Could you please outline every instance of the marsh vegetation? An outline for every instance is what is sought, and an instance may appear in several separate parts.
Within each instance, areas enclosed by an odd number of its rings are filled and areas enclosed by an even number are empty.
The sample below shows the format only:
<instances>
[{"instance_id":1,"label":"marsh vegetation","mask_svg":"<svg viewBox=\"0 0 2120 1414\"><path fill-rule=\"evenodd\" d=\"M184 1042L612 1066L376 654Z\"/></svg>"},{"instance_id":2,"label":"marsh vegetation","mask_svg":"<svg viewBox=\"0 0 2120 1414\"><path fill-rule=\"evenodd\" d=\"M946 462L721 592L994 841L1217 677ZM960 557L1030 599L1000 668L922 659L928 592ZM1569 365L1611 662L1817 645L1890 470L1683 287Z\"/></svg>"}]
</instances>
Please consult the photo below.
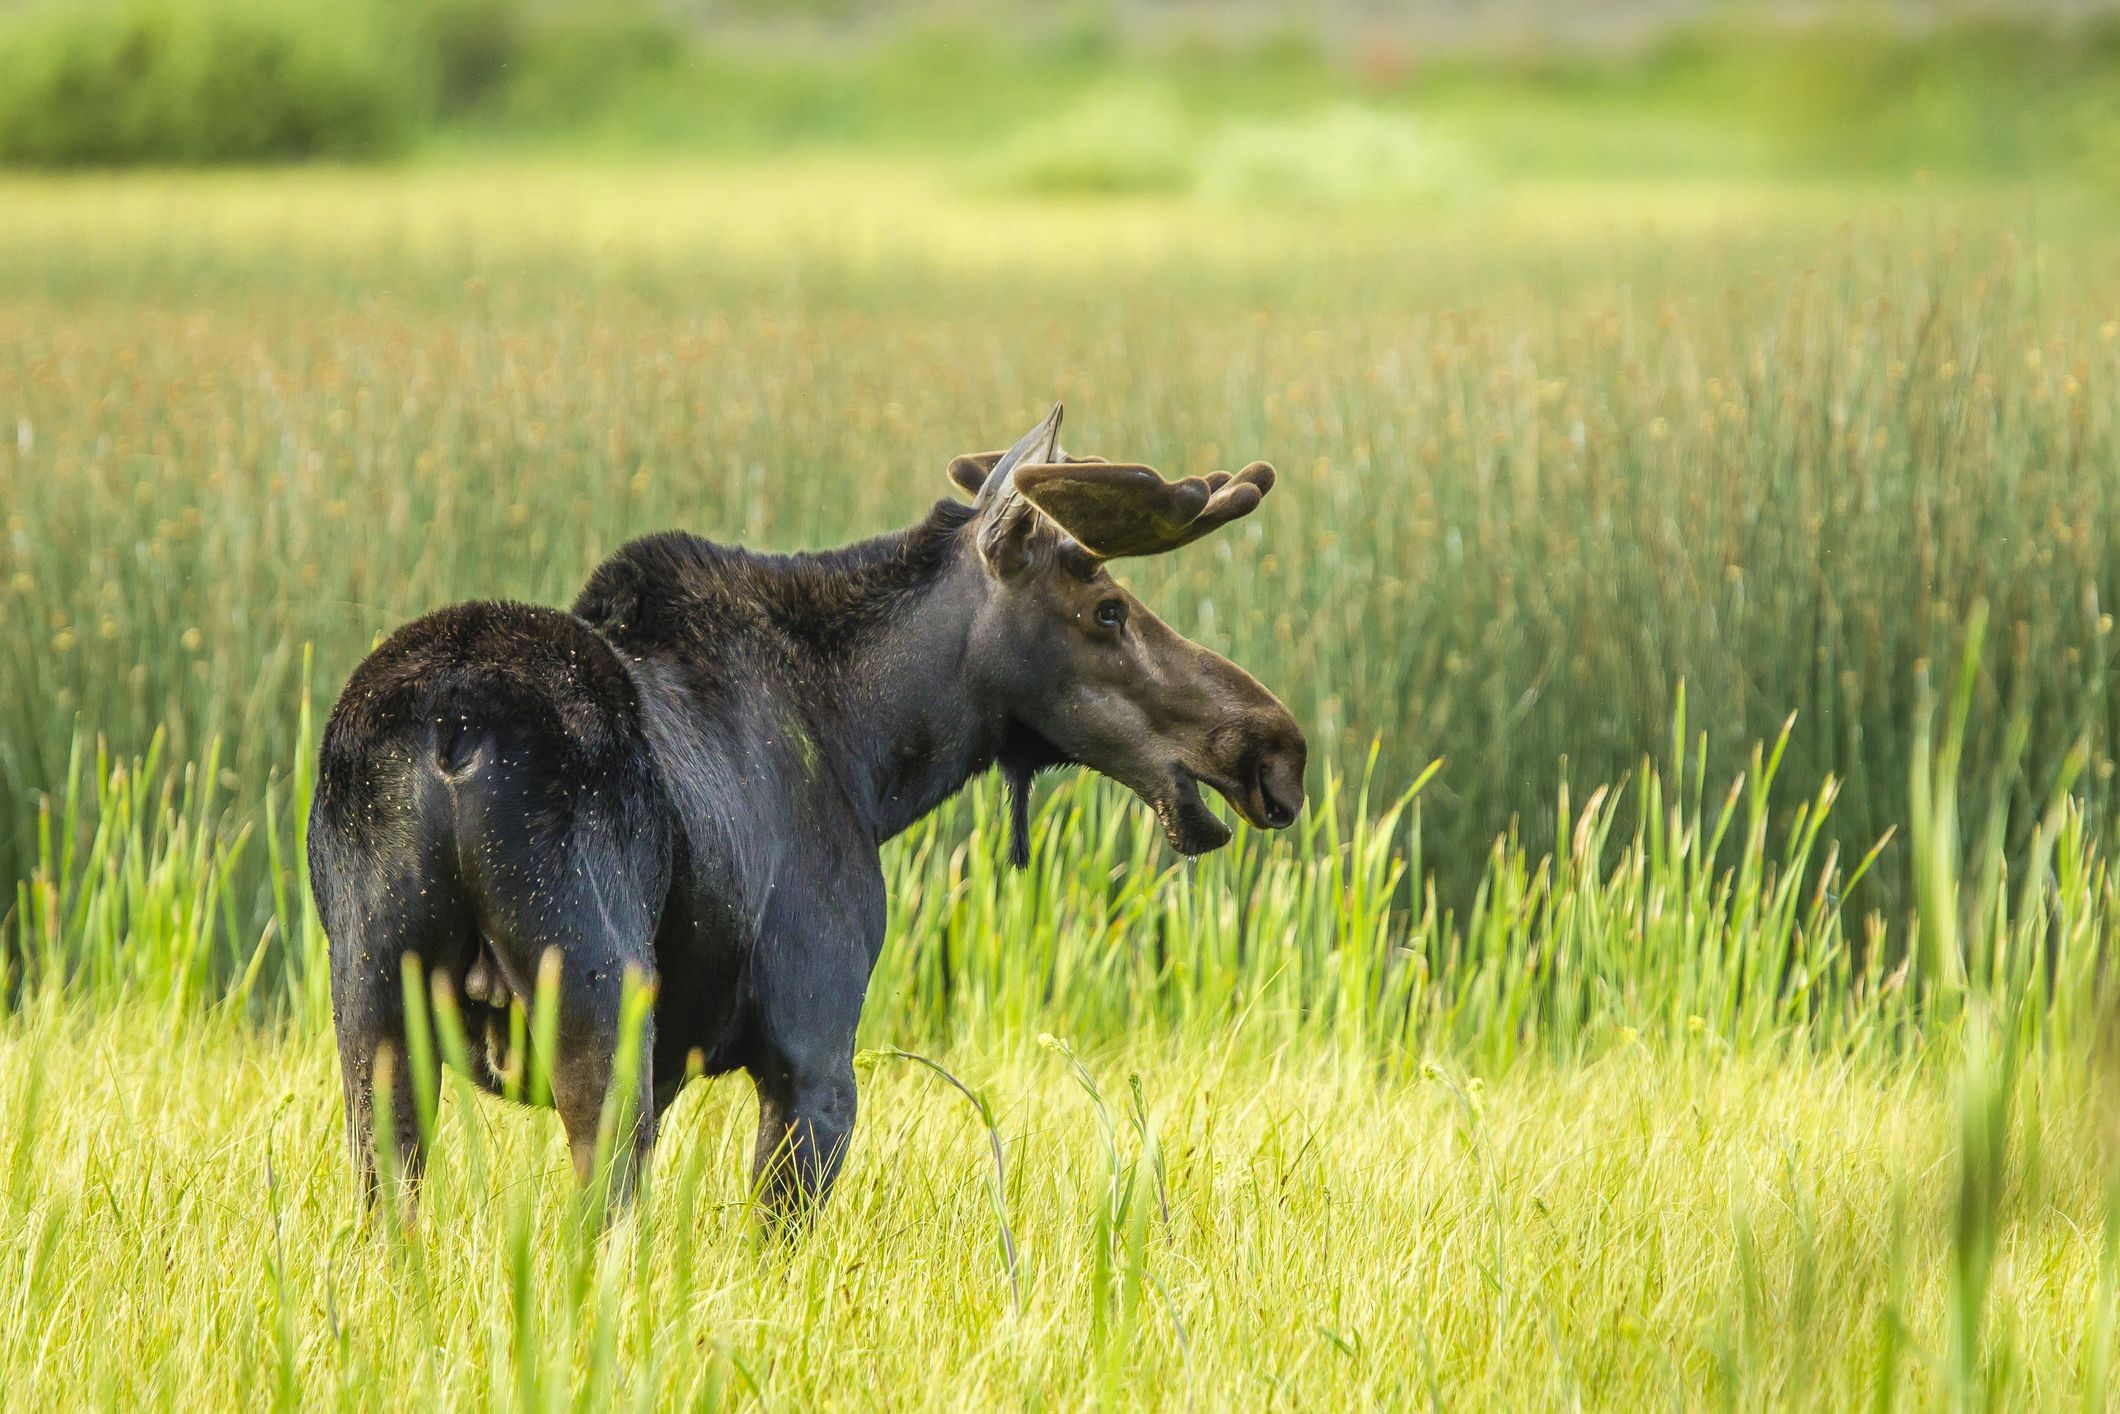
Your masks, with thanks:
<instances>
[{"instance_id":1,"label":"marsh vegetation","mask_svg":"<svg viewBox=\"0 0 2120 1414\"><path fill-rule=\"evenodd\" d=\"M2120 887L2112 871L2120 282L2087 138L2021 182L1977 154L1882 182L1781 147L1733 176L1676 155L1661 174L1524 151L1364 94L1233 116L1181 72L1160 101L1174 178L1051 182L1037 166L1102 123L1010 124L968 157L919 134L753 159L730 147L612 161L431 147L404 167L0 176L0 1128L0 1385L23 1403L831 1406L1694 1403L2098 1408L2111 1385L2120 1237L2108 1043ZM819 547L916 520L955 454L998 444L1059 396L1074 448L1193 473L1267 454L1282 472L1271 513L1122 577L1178 629L1255 670L1310 733L1313 809L1294 830L1181 864L1144 811L1099 782L1044 787L1027 872L1009 872L998 791L981 788L889 847L892 928L864 1018L864 1122L834 1204L801 1244L759 1245L738 1176L751 1124L741 1086L695 1086L669 1119L652 1189L606 1237L585 1237L557 1124L445 1088L438 1161L416 1230L352 1221L319 936L298 864L318 714L379 633L451 599L506 596L560 604L625 539L670 525L766 547ZM1412 173L1385 200L1332 183L1274 202L1290 149L1345 143ZM1590 84L1583 142L1626 131Z\"/></svg>"}]
</instances>

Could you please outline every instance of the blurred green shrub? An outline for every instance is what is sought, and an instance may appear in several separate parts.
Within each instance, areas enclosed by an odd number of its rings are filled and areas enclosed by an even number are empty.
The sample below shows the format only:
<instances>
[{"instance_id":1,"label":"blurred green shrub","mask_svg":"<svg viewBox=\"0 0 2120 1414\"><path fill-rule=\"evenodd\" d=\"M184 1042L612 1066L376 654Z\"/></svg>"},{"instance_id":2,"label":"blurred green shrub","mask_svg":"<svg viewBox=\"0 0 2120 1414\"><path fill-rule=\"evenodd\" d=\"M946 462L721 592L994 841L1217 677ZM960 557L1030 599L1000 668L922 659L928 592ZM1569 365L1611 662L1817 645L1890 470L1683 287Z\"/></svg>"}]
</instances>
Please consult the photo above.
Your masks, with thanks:
<instances>
[{"instance_id":1,"label":"blurred green shrub","mask_svg":"<svg viewBox=\"0 0 2120 1414\"><path fill-rule=\"evenodd\" d=\"M1276 121L1239 123L1226 128L1208 145L1201 158L1200 187L1207 193L1230 201L1325 205L1430 201L1460 192L1469 185L1470 163L1459 147L1440 139L1415 116L1345 102L1315 114Z\"/></svg>"},{"instance_id":2,"label":"blurred green shrub","mask_svg":"<svg viewBox=\"0 0 2120 1414\"><path fill-rule=\"evenodd\" d=\"M526 37L515 68L486 110L503 125L546 131L587 125L605 116L638 106L655 113L655 101L674 97L682 103L686 63L695 51L687 35L651 9L635 4L573 5L549 11Z\"/></svg>"},{"instance_id":3,"label":"blurred green shrub","mask_svg":"<svg viewBox=\"0 0 2120 1414\"><path fill-rule=\"evenodd\" d=\"M1720 60L1726 92L1735 93L1780 140L1792 165L1904 171L1925 165L1957 171L2004 174L2110 158L2120 109L2120 23L2109 16L2067 27L1999 13L1956 20L1925 34L1852 21L1746 40L1741 31L1725 36Z\"/></svg>"},{"instance_id":4,"label":"blurred green shrub","mask_svg":"<svg viewBox=\"0 0 2120 1414\"><path fill-rule=\"evenodd\" d=\"M1006 189L1050 193L1120 193L1182 190L1192 185L1196 176L1196 141L1176 102L1155 89L1106 87L1091 90L1047 117L1034 120L997 148L984 174L992 184Z\"/></svg>"},{"instance_id":5,"label":"blurred green shrub","mask_svg":"<svg viewBox=\"0 0 2120 1414\"><path fill-rule=\"evenodd\" d=\"M667 89L693 47L687 34L643 0L537 4L520 0L49 0L19 12L0 12L0 161L49 166L216 163L388 155L405 150L439 124L476 123L544 130L582 121L632 100L644 88Z\"/></svg>"},{"instance_id":6,"label":"blurred green shrub","mask_svg":"<svg viewBox=\"0 0 2120 1414\"><path fill-rule=\"evenodd\" d=\"M81 0L22 11L0 25L0 159L42 165L113 165L152 162L256 161L314 156L369 156L399 151L418 134L428 97L427 75L379 10L366 4L296 5L260 0Z\"/></svg>"},{"instance_id":7,"label":"blurred green shrub","mask_svg":"<svg viewBox=\"0 0 2120 1414\"><path fill-rule=\"evenodd\" d=\"M1425 107L1449 113L1500 159L1522 170L1590 175L1606 172L1681 176L1730 174L1908 176L1916 171L2013 178L2031 171L2109 173L2120 154L2120 16L2090 12L2074 17L2043 6L2015 14L1998 7L1911 23L1875 7L1828 8L1800 23L1742 6L1709 13L1637 51L1535 50L1501 62L1478 56L1443 57L1423 67L1416 81Z\"/></svg>"},{"instance_id":8,"label":"blurred green shrub","mask_svg":"<svg viewBox=\"0 0 2120 1414\"><path fill-rule=\"evenodd\" d=\"M444 117L478 111L489 104L537 45L538 26L526 0L383 0L392 19L409 31L408 38L428 65L437 109Z\"/></svg>"},{"instance_id":9,"label":"blurred green shrub","mask_svg":"<svg viewBox=\"0 0 2120 1414\"><path fill-rule=\"evenodd\" d=\"M1009 190L1074 194L1196 191L1229 201L1329 206L1433 201L1469 187L1472 163L1459 145L1440 139L1415 115L1349 102L1286 117L1203 124L1190 120L1174 100L1156 91L1097 89L1003 141L982 169L988 184Z\"/></svg>"}]
</instances>

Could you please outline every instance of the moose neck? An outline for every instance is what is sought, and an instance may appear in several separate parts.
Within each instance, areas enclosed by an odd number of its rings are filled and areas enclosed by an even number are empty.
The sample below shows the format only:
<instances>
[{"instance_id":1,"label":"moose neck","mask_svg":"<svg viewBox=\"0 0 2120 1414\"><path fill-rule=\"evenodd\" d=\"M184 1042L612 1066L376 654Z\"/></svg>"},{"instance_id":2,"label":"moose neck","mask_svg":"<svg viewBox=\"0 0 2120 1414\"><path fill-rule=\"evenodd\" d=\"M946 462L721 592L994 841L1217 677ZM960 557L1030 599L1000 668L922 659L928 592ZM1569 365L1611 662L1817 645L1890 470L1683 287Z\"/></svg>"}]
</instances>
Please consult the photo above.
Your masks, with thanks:
<instances>
[{"instance_id":1,"label":"moose neck","mask_svg":"<svg viewBox=\"0 0 2120 1414\"><path fill-rule=\"evenodd\" d=\"M934 523L841 552L842 590L849 604L861 605L862 632L848 634L839 649L838 670L830 674L842 729L827 752L847 794L879 841L900 833L960 790L970 778L993 765L1009 737L1007 714L982 700L966 669L967 641L987 590L987 574L964 535L938 540Z\"/></svg>"}]
</instances>

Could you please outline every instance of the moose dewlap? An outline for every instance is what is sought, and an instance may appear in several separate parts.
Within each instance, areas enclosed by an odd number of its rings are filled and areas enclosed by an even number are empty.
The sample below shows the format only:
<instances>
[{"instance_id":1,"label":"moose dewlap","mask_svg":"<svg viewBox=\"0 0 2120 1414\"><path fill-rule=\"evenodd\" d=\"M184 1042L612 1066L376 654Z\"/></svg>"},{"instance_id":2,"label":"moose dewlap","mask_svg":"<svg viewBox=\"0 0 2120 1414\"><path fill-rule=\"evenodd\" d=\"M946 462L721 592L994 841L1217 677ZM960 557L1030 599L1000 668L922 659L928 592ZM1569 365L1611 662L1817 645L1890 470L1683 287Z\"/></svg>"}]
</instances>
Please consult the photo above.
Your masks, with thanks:
<instances>
[{"instance_id":1,"label":"moose dewlap","mask_svg":"<svg viewBox=\"0 0 2120 1414\"><path fill-rule=\"evenodd\" d=\"M638 539L596 569L571 610L481 601L440 610L400 629L354 671L325 730L309 834L311 879L328 936L349 1139L365 1195L378 1191L376 1114L389 1116L384 1155L409 1182L422 1165L420 1112L432 1112L407 1057L406 959L461 1000L473 1080L498 1094L524 1064L521 1020L542 967L558 975L551 1054L538 1056L585 1181L618 1056L627 975L654 985L617 1172L621 1190L652 1145L658 1119L691 1073L749 1072L760 1099L753 1182L768 1219L795 1217L830 1187L855 1116L854 1040L862 999L886 929L879 847L989 768L1001 769L1014 792L1014 859L1025 862L1024 808L1030 776L1047 767L1082 764L1118 780L1154 808L1174 849L1198 854L1230 838L1200 792L1209 785L1255 827L1285 828L1304 804L1305 738L1286 708L1244 670L1178 635L1108 576L1108 560L1170 551L1254 510L1274 484L1269 465L1168 483L1150 469L1064 454L1058 407L1006 452L959 457L948 472L973 503L941 502L913 528L826 553L768 556L674 532Z\"/></svg>"}]
</instances>

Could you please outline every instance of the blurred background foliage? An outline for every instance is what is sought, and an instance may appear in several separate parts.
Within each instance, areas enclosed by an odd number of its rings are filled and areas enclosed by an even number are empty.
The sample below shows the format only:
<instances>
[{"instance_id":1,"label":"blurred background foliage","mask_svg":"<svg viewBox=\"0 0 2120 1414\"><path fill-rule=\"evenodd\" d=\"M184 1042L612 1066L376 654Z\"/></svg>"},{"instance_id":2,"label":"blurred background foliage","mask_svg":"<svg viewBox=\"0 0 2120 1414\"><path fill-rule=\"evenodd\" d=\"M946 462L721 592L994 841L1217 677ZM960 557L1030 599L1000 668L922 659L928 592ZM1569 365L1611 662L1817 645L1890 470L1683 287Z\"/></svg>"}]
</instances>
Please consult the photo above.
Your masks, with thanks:
<instances>
[{"instance_id":1,"label":"blurred background foliage","mask_svg":"<svg viewBox=\"0 0 2120 1414\"><path fill-rule=\"evenodd\" d=\"M2085 170L2120 176L2120 17L2100 5L1759 7L1641 1L1619 5L1201 6L1143 3L854 5L843 0L664 2L651 0L0 0L0 159L46 167L384 157L467 146L759 152L793 148L932 150L965 157L983 180L1046 190L1284 190L1336 200L1354 172L1375 173L1384 192L1430 195L1474 173L1847 174Z\"/></svg>"}]
</instances>

